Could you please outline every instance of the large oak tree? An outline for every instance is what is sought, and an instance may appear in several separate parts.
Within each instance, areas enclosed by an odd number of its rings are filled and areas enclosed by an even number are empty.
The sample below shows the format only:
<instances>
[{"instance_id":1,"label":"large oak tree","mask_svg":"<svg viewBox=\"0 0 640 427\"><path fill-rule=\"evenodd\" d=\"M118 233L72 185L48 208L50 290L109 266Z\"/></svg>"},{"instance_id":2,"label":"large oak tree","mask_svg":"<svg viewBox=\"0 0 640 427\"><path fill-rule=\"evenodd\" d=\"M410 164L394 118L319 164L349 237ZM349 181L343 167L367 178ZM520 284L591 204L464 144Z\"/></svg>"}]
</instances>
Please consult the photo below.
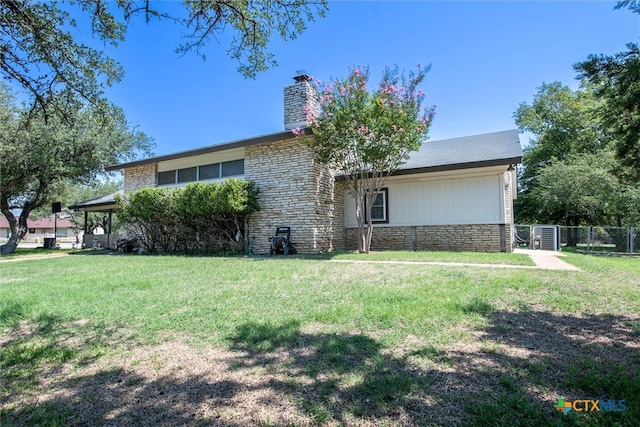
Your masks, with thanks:
<instances>
[{"instance_id":1,"label":"large oak tree","mask_svg":"<svg viewBox=\"0 0 640 427\"><path fill-rule=\"evenodd\" d=\"M148 153L152 143L145 134L132 127L126 120L121 110L111 105L105 105L99 110L77 100L73 95L66 93L59 94L53 102L63 107L64 114L51 110L47 115L41 107L34 109L16 106L14 98L0 85L0 210L11 225L11 235L9 241L0 247L0 254L12 253L28 230L28 218L31 212L49 202L49 193L61 182L90 182L108 165L132 159L141 153ZM17 219L14 215L15 209L21 211Z\"/></svg>"}]
</instances>

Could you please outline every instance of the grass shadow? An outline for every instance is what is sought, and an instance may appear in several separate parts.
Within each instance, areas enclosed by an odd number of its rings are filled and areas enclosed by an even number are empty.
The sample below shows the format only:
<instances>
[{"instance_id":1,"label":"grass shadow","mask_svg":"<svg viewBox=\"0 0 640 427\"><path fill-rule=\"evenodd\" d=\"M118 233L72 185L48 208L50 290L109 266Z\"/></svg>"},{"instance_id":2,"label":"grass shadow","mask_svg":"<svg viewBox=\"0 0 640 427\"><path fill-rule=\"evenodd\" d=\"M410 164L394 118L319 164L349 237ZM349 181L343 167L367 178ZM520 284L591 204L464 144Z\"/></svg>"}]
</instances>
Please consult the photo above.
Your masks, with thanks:
<instances>
[{"instance_id":1,"label":"grass shadow","mask_svg":"<svg viewBox=\"0 0 640 427\"><path fill-rule=\"evenodd\" d=\"M348 425L352 418L382 419L396 407L402 407L406 396L414 390L426 391L429 387L430 379L409 367L404 358L384 353L381 344L369 337L361 334L312 334L300 332L298 321L290 321L279 325L250 323L241 325L228 337L231 348L245 353L235 359L235 369L252 369L260 367L278 371L281 375L276 375L269 383L269 387L282 391L291 396L300 410L317 423L337 421ZM301 388L301 382L307 385Z\"/></svg>"},{"instance_id":2,"label":"grass shadow","mask_svg":"<svg viewBox=\"0 0 640 427\"><path fill-rule=\"evenodd\" d=\"M3 400L10 401L16 398L25 390L35 386L43 380L54 377L62 371L66 363L72 363L76 366L84 366L94 361L107 351L110 346L117 345L126 339L117 328L80 321L73 322L57 316L43 314L35 319L23 319L24 312L15 308L10 319L19 319L12 322L12 326L6 329L0 337L0 383L3 384L2 391Z\"/></svg>"},{"instance_id":3,"label":"grass shadow","mask_svg":"<svg viewBox=\"0 0 640 427\"><path fill-rule=\"evenodd\" d=\"M385 348L376 338L360 333L328 333L305 330L298 321L242 323L227 334L229 348L219 357L201 360L187 371L181 359L186 348L160 350L165 358L176 362L164 368L156 364L157 352L147 357L146 368L134 364L96 367L73 376L56 377L55 367L71 361L79 361L82 354L64 353L78 348L78 333L72 334L62 319L45 316L25 332L23 322L2 342L1 381L12 380L6 372L14 367L36 365L37 375L30 379L54 378L56 391L22 406L4 405L0 412L0 424L5 425L336 425L435 425L584 426L637 425L640 418L640 355L636 320L624 316L551 313L532 309L520 312L490 309L481 300L469 302L469 312L485 315L487 324L472 331L471 337L444 348L416 344L413 348ZM554 409L559 397L571 402L578 399L626 400L625 412L571 412L565 415ZM89 330L99 329L99 325L75 325L91 343ZM57 338L48 346L36 346L43 335ZM13 393L21 393L15 382L8 384ZM12 345L21 352L12 356ZM3 400L13 397L4 393Z\"/></svg>"}]
</instances>

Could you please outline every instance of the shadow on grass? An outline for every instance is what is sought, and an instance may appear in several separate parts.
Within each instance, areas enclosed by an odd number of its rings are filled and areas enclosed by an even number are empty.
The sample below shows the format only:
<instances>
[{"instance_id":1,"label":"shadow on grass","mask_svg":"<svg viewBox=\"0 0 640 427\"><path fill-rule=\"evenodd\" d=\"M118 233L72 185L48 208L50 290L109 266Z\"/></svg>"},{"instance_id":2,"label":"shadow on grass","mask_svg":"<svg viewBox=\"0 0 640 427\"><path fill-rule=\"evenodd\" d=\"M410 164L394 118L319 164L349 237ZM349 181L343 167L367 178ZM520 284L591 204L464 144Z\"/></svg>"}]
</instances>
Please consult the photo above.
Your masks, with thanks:
<instances>
[{"instance_id":1,"label":"shadow on grass","mask_svg":"<svg viewBox=\"0 0 640 427\"><path fill-rule=\"evenodd\" d=\"M208 358L202 371L187 370L179 363L173 370L157 368L150 372L135 365L104 368L61 379L55 386L58 393L24 406L4 408L0 418L1 425L218 425L225 426L258 425L486 425L531 426L584 425L592 426L637 425L640 418L640 355L638 343L638 319L619 316L582 316L527 310L519 312L494 311L486 301L476 300L460 309L486 317L487 326L471 332L472 339L457 342L443 350L422 344L393 349L384 348L375 338L359 333L323 333L306 331L294 320L278 324L249 322L240 325L227 336L230 349L213 362ZM571 413L565 415L555 410L558 396L570 401L581 399L625 399L627 408L625 412ZM24 352L18 359L4 358L7 343L2 343L3 380L8 379L4 367L35 364L44 360L40 354ZM58 323L44 319L40 327L40 334L55 333ZM62 365L65 345L60 343L61 359L49 357L44 365ZM57 374L46 369L37 376ZM8 389L16 389L15 378L12 382Z\"/></svg>"}]
</instances>

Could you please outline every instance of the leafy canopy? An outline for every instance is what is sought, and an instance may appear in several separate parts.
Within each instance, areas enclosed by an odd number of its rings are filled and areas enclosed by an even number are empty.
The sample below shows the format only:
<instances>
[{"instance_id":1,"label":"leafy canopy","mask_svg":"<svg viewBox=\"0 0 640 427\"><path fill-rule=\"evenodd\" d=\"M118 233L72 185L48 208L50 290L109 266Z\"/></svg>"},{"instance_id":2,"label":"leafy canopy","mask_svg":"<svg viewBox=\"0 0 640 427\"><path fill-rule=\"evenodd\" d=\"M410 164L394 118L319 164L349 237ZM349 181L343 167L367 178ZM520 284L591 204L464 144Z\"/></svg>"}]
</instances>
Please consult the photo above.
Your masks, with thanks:
<instances>
[{"instance_id":1,"label":"leafy canopy","mask_svg":"<svg viewBox=\"0 0 640 427\"><path fill-rule=\"evenodd\" d=\"M368 87L369 67L354 67L346 78L337 78L327 83L316 81L320 111L307 110L307 121L313 136L304 138L320 163L330 167L345 180L349 193L356 199L356 214L361 237L359 241L359 251L368 253L373 229L370 209L378 193L386 184L391 174L402 164L407 161L411 152L418 150L425 139L434 113L434 107L421 107L426 94L418 88L429 69L418 65L418 71L409 73L408 79L396 68L385 67L379 87L370 92ZM302 135L302 129L293 132Z\"/></svg>"},{"instance_id":2,"label":"leafy canopy","mask_svg":"<svg viewBox=\"0 0 640 427\"><path fill-rule=\"evenodd\" d=\"M147 0L119 0L115 2L88 0L65 0L54 2L23 0L0 1L0 72L2 76L22 86L42 108L52 106L50 100L54 92L67 90L96 106L103 102L102 87L118 81L124 76L122 67L98 49L87 45L85 41L80 39L83 29L82 22L89 20L92 34L103 44L116 46L124 40L128 26L141 18L148 22L152 20L170 20L184 28L183 43L178 46L177 52L182 54L193 52L205 59L206 46L226 32L232 36L225 53L239 63L238 71L247 77L254 77L257 73L276 65L275 56L266 49L274 33L286 40L295 38L305 30L307 21L312 21L317 16L323 16L327 6L325 0L312 1L302 0L284 1L276 0L255 0L250 2L233 0L183 0L181 8L168 7L166 3Z\"/></svg>"},{"instance_id":3,"label":"leafy canopy","mask_svg":"<svg viewBox=\"0 0 640 427\"><path fill-rule=\"evenodd\" d=\"M595 96L605 104L601 112L602 120L616 139L616 152L623 164L630 167L635 171L634 178L640 181L640 46L636 43L629 43L627 46L628 50L614 55L590 55L586 61L575 65L579 77L593 86Z\"/></svg>"},{"instance_id":4,"label":"leafy canopy","mask_svg":"<svg viewBox=\"0 0 640 427\"><path fill-rule=\"evenodd\" d=\"M309 111L307 118L314 137L307 140L321 163L334 165L344 176L353 178L367 176L372 173L385 175L394 170L408 159L410 152L418 150L429 128L435 109L421 107L425 94L417 88L430 68L418 67L418 73L411 72L408 79L399 73L398 68L385 68L379 88L372 92L368 91L369 67L355 67L347 77L324 84L320 81L315 82L319 95L320 113L316 115Z\"/></svg>"}]
</instances>

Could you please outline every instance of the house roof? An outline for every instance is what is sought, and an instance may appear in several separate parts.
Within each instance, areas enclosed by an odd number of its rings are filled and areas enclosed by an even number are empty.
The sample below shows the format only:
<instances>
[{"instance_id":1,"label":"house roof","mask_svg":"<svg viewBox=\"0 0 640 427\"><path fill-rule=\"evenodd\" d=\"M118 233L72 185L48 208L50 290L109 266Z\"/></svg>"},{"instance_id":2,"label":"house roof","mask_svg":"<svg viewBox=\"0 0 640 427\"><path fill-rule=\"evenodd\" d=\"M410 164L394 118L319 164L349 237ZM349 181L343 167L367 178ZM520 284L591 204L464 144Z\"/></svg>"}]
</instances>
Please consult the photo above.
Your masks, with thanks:
<instances>
[{"instance_id":1,"label":"house roof","mask_svg":"<svg viewBox=\"0 0 640 427\"><path fill-rule=\"evenodd\" d=\"M445 170L463 169L476 167L513 164L521 163L522 151L517 129L503 131L443 140L425 142L417 152L412 153L409 160L398 168L394 175L398 175ZM296 138L291 131L277 133L259 136L254 138L239 140L171 154L110 166L105 169L110 171L142 165L238 148ZM78 209L87 201L69 208ZM113 204L114 200L105 200L104 205ZM90 206L97 206L93 202Z\"/></svg>"},{"instance_id":2,"label":"house roof","mask_svg":"<svg viewBox=\"0 0 640 427\"><path fill-rule=\"evenodd\" d=\"M91 199L89 200L80 202L73 205L69 206L69 209L78 210L88 207L97 208L95 207L110 206L116 204L115 195L118 194L122 194L124 193L121 189L120 191Z\"/></svg>"},{"instance_id":3,"label":"house roof","mask_svg":"<svg viewBox=\"0 0 640 427\"><path fill-rule=\"evenodd\" d=\"M521 162L523 154L519 139L518 130L510 130L471 136L442 140L425 142L417 152L412 153L408 161L399 167L395 174L397 175L444 170L462 169L475 167L516 164Z\"/></svg>"},{"instance_id":4,"label":"house roof","mask_svg":"<svg viewBox=\"0 0 640 427\"><path fill-rule=\"evenodd\" d=\"M200 155L226 150L250 146L291 139L297 137L290 131L285 131L276 133L259 136L247 139L233 141L204 147L192 150L185 151L159 156L149 158L131 162L109 166L104 169L107 171L113 171L157 162L177 159L185 157Z\"/></svg>"},{"instance_id":5,"label":"house roof","mask_svg":"<svg viewBox=\"0 0 640 427\"><path fill-rule=\"evenodd\" d=\"M54 217L54 216L36 219L29 219L27 223L29 228L38 229L54 229ZM61 229L64 228L69 228L73 227L71 221L67 218L58 218L57 223L57 228ZM11 228L7 220L4 216L0 216L0 228Z\"/></svg>"}]
</instances>

